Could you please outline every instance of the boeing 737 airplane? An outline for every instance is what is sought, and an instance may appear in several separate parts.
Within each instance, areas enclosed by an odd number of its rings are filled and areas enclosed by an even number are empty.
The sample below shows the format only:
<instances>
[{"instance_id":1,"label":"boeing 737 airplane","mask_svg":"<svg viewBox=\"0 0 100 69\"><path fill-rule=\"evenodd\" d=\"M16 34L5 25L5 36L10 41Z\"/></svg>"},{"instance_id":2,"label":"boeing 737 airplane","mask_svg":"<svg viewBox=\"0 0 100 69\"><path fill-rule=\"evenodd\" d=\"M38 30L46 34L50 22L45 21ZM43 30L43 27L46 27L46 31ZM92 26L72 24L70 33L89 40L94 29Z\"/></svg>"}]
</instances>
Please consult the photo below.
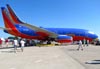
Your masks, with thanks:
<instances>
[{"instance_id":1,"label":"boeing 737 airplane","mask_svg":"<svg viewBox=\"0 0 100 69\"><path fill-rule=\"evenodd\" d=\"M20 20L19 19L8 4L7 5L7 10L5 7L1 7L3 19L4 20L5 28L1 28L4 29L4 32L8 33L15 36L23 38L32 39L45 40L56 39L56 41L61 43L70 42L78 40L82 40L85 39L91 41L94 39L98 38L98 36L92 32L88 30L83 29L67 28L42 28L32 25L28 25L30 24L25 23Z\"/></svg>"}]
</instances>

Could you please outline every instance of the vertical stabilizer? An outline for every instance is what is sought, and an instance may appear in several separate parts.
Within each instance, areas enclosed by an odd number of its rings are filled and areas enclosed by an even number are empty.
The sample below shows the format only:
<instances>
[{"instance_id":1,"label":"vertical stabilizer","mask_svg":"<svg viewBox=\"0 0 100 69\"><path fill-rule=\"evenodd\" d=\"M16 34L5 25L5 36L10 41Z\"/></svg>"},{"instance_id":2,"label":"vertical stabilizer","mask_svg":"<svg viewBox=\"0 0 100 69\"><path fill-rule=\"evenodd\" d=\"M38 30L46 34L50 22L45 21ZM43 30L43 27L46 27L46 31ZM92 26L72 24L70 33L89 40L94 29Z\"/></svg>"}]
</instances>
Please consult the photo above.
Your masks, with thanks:
<instances>
[{"instance_id":1,"label":"vertical stabilizer","mask_svg":"<svg viewBox=\"0 0 100 69\"><path fill-rule=\"evenodd\" d=\"M14 26L14 25L8 14L8 13L5 7L1 7L2 14L5 25L6 28L13 28Z\"/></svg>"},{"instance_id":2,"label":"vertical stabilizer","mask_svg":"<svg viewBox=\"0 0 100 69\"><path fill-rule=\"evenodd\" d=\"M10 14L10 16L14 23L19 24L19 23L23 23L23 22L19 20L19 19L16 15L12 9L9 5L8 3L7 6L7 7Z\"/></svg>"},{"instance_id":3,"label":"vertical stabilizer","mask_svg":"<svg viewBox=\"0 0 100 69\"><path fill-rule=\"evenodd\" d=\"M2 14L5 26L6 30L4 30L8 32L7 33L17 36L21 35L20 34L16 28L15 25L15 23L14 23L9 15L9 14L5 7L1 7Z\"/></svg>"}]
</instances>

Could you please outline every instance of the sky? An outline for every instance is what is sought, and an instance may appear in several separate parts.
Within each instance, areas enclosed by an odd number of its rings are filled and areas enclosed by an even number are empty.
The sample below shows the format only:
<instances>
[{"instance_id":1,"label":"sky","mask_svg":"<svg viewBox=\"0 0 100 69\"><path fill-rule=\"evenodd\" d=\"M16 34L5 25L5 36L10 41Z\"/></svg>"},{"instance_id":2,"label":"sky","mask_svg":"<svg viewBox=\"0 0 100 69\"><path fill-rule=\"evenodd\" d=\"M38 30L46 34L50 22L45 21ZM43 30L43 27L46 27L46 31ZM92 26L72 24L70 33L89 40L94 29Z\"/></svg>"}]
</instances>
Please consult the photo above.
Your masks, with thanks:
<instances>
[{"instance_id":1,"label":"sky","mask_svg":"<svg viewBox=\"0 0 100 69\"><path fill-rule=\"evenodd\" d=\"M9 4L13 9L16 14L23 22L27 22L29 24L34 25L40 27L38 26L49 28L47 27L52 28L73 28L86 29L91 31L98 35L100 39L100 0L0 0L0 7L6 7L6 4ZM6 33L4 33L1 29L0 31L0 37L8 38L6 37L11 36ZM1 12L0 10L0 27L4 27L4 24Z\"/></svg>"}]
</instances>

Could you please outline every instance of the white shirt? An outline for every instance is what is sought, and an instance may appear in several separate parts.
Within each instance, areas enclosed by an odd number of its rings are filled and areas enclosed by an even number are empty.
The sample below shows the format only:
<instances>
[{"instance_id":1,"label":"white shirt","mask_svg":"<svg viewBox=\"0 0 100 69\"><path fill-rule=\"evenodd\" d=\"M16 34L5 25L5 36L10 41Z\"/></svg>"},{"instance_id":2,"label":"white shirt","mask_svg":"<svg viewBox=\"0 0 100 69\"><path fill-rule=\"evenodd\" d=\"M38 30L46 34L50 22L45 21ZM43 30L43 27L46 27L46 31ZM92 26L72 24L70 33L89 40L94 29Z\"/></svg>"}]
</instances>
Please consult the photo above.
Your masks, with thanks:
<instances>
[{"instance_id":1,"label":"white shirt","mask_svg":"<svg viewBox=\"0 0 100 69\"><path fill-rule=\"evenodd\" d=\"M82 41L80 39L79 44L80 45L82 45Z\"/></svg>"},{"instance_id":2,"label":"white shirt","mask_svg":"<svg viewBox=\"0 0 100 69\"><path fill-rule=\"evenodd\" d=\"M14 43L14 45L18 45L18 42L15 38Z\"/></svg>"},{"instance_id":3,"label":"white shirt","mask_svg":"<svg viewBox=\"0 0 100 69\"><path fill-rule=\"evenodd\" d=\"M20 45L24 47L24 45L25 43L22 39L20 43L22 44Z\"/></svg>"}]
</instances>

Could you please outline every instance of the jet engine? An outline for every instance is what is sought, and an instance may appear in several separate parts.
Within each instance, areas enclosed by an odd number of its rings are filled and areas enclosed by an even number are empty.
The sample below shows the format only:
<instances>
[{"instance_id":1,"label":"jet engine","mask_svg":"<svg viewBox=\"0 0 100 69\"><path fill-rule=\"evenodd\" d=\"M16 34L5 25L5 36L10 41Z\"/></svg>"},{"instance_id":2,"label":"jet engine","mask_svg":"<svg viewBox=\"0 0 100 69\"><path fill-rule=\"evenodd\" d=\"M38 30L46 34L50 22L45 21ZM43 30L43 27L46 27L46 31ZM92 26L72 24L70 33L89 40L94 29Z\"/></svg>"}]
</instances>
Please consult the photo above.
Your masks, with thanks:
<instances>
[{"instance_id":1,"label":"jet engine","mask_svg":"<svg viewBox=\"0 0 100 69\"><path fill-rule=\"evenodd\" d=\"M73 40L71 36L63 35L58 35L57 40L57 42L62 43L69 43L73 41L71 40Z\"/></svg>"}]
</instances>

